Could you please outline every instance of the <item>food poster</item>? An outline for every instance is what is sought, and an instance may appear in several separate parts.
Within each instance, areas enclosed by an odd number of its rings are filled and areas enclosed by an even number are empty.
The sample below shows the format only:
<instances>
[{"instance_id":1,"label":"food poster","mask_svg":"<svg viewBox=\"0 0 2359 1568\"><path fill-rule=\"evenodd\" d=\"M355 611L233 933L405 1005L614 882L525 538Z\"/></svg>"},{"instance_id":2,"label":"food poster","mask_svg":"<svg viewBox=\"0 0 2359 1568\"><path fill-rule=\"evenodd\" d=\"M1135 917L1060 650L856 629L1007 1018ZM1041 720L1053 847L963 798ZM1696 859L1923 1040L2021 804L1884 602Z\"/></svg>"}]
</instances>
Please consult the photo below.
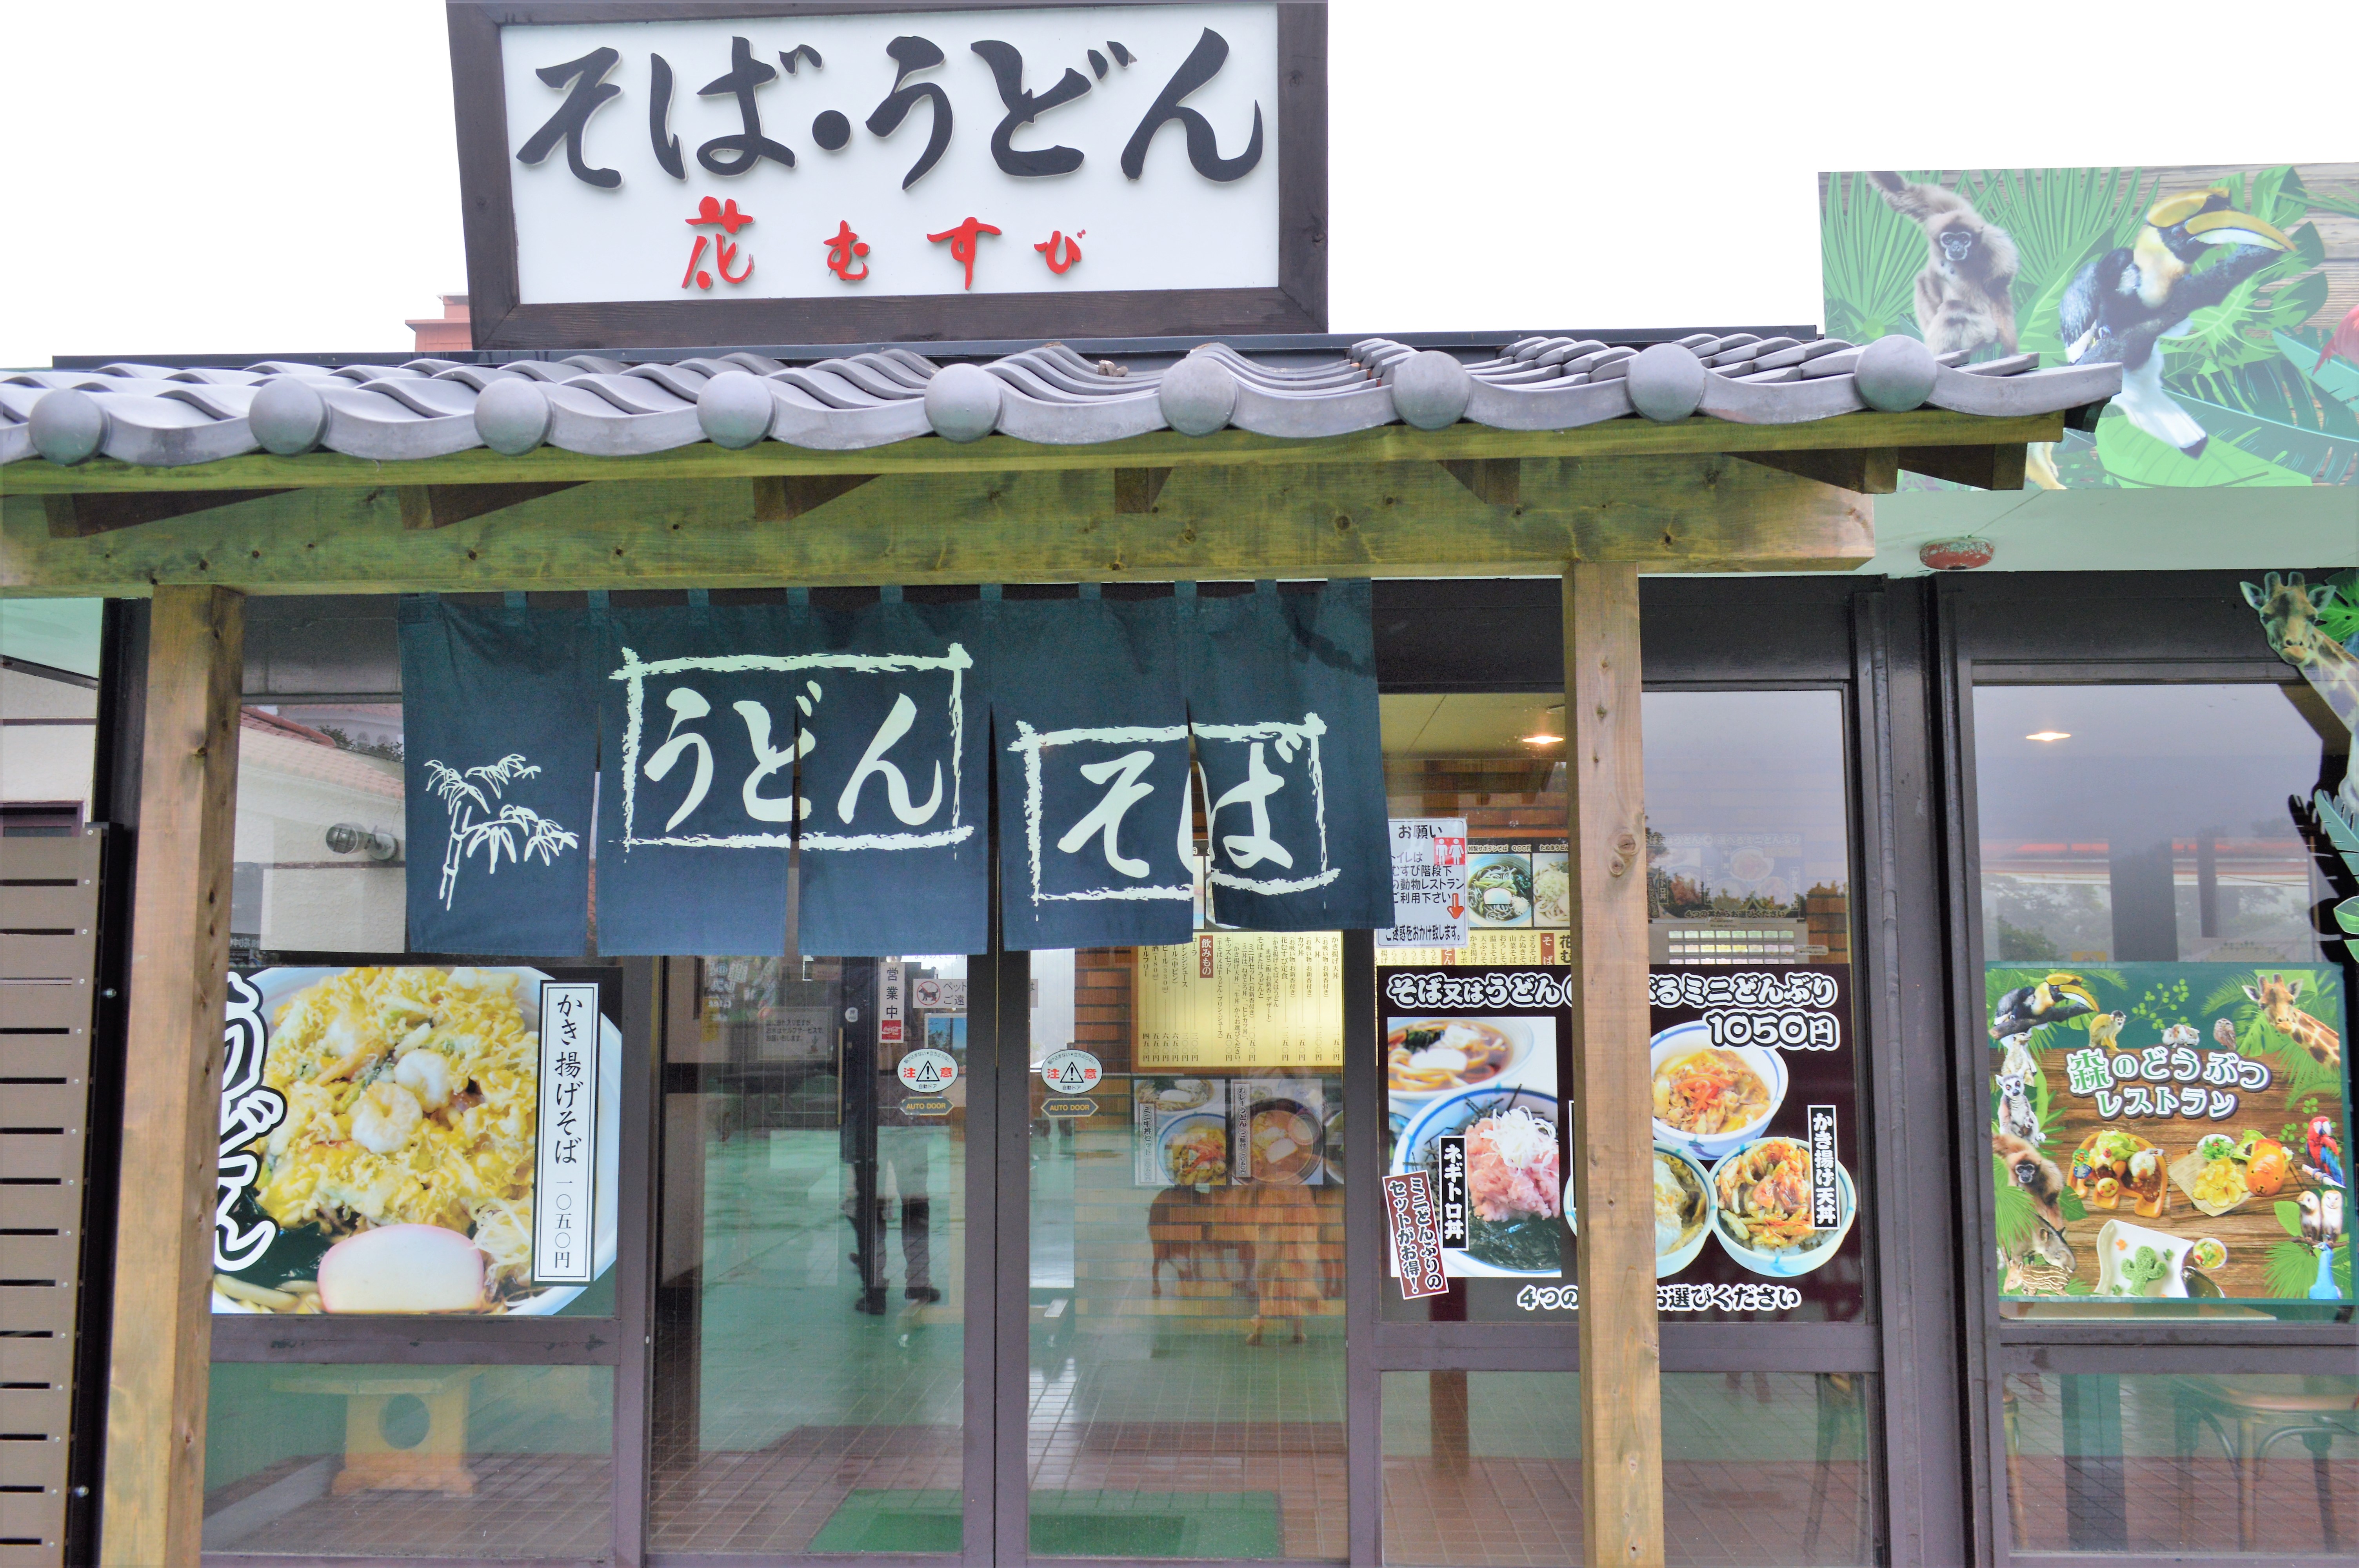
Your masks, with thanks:
<instances>
[{"instance_id":1,"label":"food poster","mask_svg":"<svg viewBox=\"0 0 2359 1568\"><path fill-rule=\"evenodd\" d=\"M2007 1298L2195 1299L2338 1303L2353 1301L2348 1172L2349 1087L2342 1055L2345 989L2336 966L2195 962L1986 968L1990 1126L2001 1294Z\"/></svg>"},{"instance_id":2,"label":"food poster","mask_svg":"<svg viewBox=\"0 0 2359 1568\"><path fill-rule=\"evenodd\" d=\"M1466 902L1468 925L1474 930L1530 928L1568 929L1570 925L1570 887L1567 841L1561 838L1470 838L1467 847Z\"/></svg>"},{"instance_id":3,"label":"food poster","mask_svg":"<svg viewBox=\"0 0 2359 1568\"><path fill-rule=\"evenodd\" d=\"M1332 1077L1297 1076L1245 1078L1182 1077L1143 1075L1133 1080L1133 1182L1138 1187L1321 1186L1340 1180L1342 1152L1342 1082Z\"/></svg>"},{"instance_id":4,"label":"food poster","mask_svg":"<svg viewBox=\"0 0 2359 1568\"><path fill-rule=\"evenodd\" d=\"M614 1266L621 1064L619 975L614 968L402 965L274 968L232 971L227 983L212 1303L216 1313L559 1313ZM542 1035L544 1000L571 1023Z\"/></svg>"},{"instance_id":5,"label":"food poster","mask_svg":"<svg viewBox=\"0 0 2359 1568\"><path fill-rule=\"evenodd\" d=\"M1857 1318L1864 1306L1855 1058L1847 965L1655 968L1649 978L1658 1311L1705 1320L1725 1317ZM1382 970L1379 990L1389 1099L1389 1173L1427 1171L1441 1211L1443 1257L1456 1310L1479 1322L1560 1315L1577 1310L1569 1113L1557 1090L1569 1070L1568 970L1560 967L1448 966ZM1431 1310L1386 1301L1386 1315L1423 1317Z\"/></svg>"}]
</instances>

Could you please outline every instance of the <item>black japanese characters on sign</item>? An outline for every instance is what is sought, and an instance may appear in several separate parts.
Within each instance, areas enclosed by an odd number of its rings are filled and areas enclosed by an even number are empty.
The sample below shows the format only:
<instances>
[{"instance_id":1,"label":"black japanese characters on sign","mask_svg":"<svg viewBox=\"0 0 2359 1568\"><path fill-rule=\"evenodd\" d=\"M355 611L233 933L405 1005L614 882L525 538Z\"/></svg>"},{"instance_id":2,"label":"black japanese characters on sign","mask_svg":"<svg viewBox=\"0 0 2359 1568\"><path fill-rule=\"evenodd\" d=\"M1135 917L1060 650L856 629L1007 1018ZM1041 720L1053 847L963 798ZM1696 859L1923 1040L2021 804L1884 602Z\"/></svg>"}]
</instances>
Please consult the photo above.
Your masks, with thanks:
<instances>
[{"instance_id":1,"label":"black japanese characters on sign","mask_svg":"<svg viewBox=\"0 0 2359 1568\"><path fill-rule=\"evenodd\" d=\"M1836 1107L1814 1104L1808 1108L1809 1139L1812 1159L1812 1225L1824 1229L1836 1226L1841 1220L1841 1196L1837 1175Z\"/></svg>"},{"instance_id":2,"label":"black japanese characters on sign","mask_svg":"<svg viewBox=\"0 0 2359 1568\"><path fill-rule=\"evenodd\" d=\"M1120 167L1130 180L1142 178L1147 147L1165 124L1180 126L1191 168L1205 178L1224 183L1241 178L1260 164L1265 149L1263 108L1256 101L1242 151L1222 157L1220 134L1201 112L1186 106L1186 99L1218 75L1231 53L1227 38L1207 27L1141 117L1119 153ZM794 147L764 132L760 91L808 60L817 72L826 63L817 50L803 43L777 52L777 67L760 57L748 37L731 37L726 69L697 91L698 96L733 99L742 124L738 131L707 140L697 148L696 161L713 175L731 178L751 174L766 160L789 170L797 167ZM1042 115L1090 94L1095 83L1070 64L1044 92L1026 88L1027 60L1015 44L986 38L969 46L988 66L1004 112L989 137L994 161L1008 176L1027 178L1067 175L1081 168L1088 154L1069 145L1026 150L1013 146L1015 134ZM517 162L538 166L561 143L573 178L602 190L623 184L622 172L589 163L584 143L598 111L626 94L624 87L605 80L624 59L618 49L603 44L576 59L537 68L534 75L565 98L515 152ZM879 141L894 136L917 104L931 108L928 140L900 183L905 190L932 171L950 145L957 116L943 82L910 79L943 67L947 58L940 43L913 33L894 38L883 47L896 68L892 89L864 117L864 127ZM650 150L659 171L677 180L688 179L678 140L669 130L675 68L665 56L650 51L647 58ZM841 151L850 137L846 105L820 109L812 123L812 139L827 151ZM1098 80L1108 75L1105 56L1091 49L1083 52ZM1111 39L1107 49L1125 71L1137 57Z\"/></svg>"},{"instance_id":3,"label":"black japanese characters on sign","mask_svg":"<svg viewBox=\"0 0 2359 1568\"><path fill-rule=\"evenodd\" d=\"M1439 1166L1440 1192L1440 1234L1441 1246L1465 1248L1468 1240L1465 1139L1462 1133L1443 1136L1437 1141L1440 1151Z\"/></svg>"},{"instance_id":4,"label":"black japanese characters on sign","mask_svg":"<svg viewBox=\"0 0 2359 1568\"><path fill-rule=\"evenodd\" d=\"M787 940L788 856L799 857L799 949L813 956L979 951L986 944L988 773L995 719L1005 807L1003 907L1011 947L1184 943L1194 925L1192 748L1201 763L1216 917L1246 929L1313 930L1389 923L1391 913L1364 581L1295 595L1244 595L1246 611L1181 615L1177 600L904 603L895 589L861 609L824 610L796 592L783 605L485 612L421 597L405 605L405 704L411 730L459 756L505 759L477 777L431 760L422 765L453 779L450 850L411 862L412 944L455 929L475 939L440 950L520 950L511 932L540 933L582 951L588 925L580 832L597 780L598 951L609 956L680 952L778 953ZM546 782L524 747L566 761ZM567 827L547 816L560 795Z\"/></svg>"}]
</instances>

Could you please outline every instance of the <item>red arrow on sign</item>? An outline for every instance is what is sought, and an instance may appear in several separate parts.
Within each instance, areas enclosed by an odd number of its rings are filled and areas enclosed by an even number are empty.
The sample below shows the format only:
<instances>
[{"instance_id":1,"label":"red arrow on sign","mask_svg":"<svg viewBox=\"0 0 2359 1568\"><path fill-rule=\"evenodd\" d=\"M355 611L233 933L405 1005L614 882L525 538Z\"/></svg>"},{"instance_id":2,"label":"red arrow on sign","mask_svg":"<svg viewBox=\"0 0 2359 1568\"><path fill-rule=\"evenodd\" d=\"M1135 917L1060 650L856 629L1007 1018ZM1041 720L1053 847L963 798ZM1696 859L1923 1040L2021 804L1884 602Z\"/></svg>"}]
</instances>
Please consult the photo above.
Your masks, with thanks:
<instances>
[{"instance_id":1,"label":"red arrow on sign","mask_svg":"<svg viewBox=\"0 0 2359 1568\"><path fill-rule=\"evenodd\" d=\"M1450 911L1453 920L1461 918L1464 915L1465 907L1460 895L1453 892Z\"/></svg>"}]
</instances>

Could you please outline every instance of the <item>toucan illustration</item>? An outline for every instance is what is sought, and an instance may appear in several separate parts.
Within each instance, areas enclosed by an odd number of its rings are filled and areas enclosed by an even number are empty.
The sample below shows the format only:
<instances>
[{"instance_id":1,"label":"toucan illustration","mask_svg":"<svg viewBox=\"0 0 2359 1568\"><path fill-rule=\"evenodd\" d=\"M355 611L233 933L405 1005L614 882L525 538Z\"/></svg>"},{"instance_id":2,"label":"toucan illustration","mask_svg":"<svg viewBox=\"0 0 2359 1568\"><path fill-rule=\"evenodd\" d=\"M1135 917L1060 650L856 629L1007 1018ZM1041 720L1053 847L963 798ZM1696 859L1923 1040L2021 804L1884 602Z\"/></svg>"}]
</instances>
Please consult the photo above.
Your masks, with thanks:
<instances>
[{"instance_id":1,"label":"toucan illustration","mask_svg":"<svg viewBox=\"0 0 2359 1568\"><path fill-rule=\"evenodd\" d=\"M2002 996L1993 1014L1989 1033L1994 1041L2020 1037L2040 1027L2097 1011L2099 1007L2081 976L2057 971L2035 985L2017 988Z\"/></svg>"},{"instance_id":2,"label":"toucan illustration","mask_svg":"<svg viewBox=\"0 0 2359 1568\"><path fill-rule=\"evenodd\" d=\"M2114 401L2133 425L2194 459L2201 454L2210 436L2162 387L2158 339L2186 333L2193 310L2220 304L2237 285L2295 246L2288 237L2267 222L2234 209L2225 191L2214 189L2168 197L2151 207L2132 245L2115 248L2084 265L2066 289L2059 311L2067 362L2119 362L2123 367L2123 390ZM2226 254L2199 273L2194 265L2212 247L2227 246Z\"/></svg>"}]
</instances>

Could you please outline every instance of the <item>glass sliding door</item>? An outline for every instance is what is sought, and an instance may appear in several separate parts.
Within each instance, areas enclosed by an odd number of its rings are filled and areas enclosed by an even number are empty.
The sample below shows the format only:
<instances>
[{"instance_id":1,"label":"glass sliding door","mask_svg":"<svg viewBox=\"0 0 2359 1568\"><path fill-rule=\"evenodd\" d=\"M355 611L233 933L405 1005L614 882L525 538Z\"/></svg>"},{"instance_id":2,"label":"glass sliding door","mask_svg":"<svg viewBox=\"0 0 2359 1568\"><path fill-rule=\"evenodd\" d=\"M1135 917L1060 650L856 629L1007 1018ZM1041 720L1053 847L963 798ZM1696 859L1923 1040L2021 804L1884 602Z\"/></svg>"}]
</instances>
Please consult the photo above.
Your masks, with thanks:
<instances>
[{"instance_id":1,"label":"glass sliding door","mask_svg":"<svg viewBox=\"0 0 2359 1568\"><path fill-rule=\"evenodd\" d=\"M1346 1556L1342 1114L1343 1011L1340 935L1211 932L1185 947L1035 952L1027 1090L1027 1466L1029 1551L1033 1556L1337 1560Z\"/></svg>"},{"instance_id":2,"label":"glass sliding door","mask_svg":"<svg viewBox=\"0 0 2359 1568\"><path fill-rule=\"evenodd\" d=\"M667 1029L649 1535L655 1551L707 1553L957 1554L963 1544L968 1062L962 956L871 960L675 959L696 977ZM957 1069L914 1087L901 1067L923 1051L940 1051Z\"/></svg>"}]
</instances>

